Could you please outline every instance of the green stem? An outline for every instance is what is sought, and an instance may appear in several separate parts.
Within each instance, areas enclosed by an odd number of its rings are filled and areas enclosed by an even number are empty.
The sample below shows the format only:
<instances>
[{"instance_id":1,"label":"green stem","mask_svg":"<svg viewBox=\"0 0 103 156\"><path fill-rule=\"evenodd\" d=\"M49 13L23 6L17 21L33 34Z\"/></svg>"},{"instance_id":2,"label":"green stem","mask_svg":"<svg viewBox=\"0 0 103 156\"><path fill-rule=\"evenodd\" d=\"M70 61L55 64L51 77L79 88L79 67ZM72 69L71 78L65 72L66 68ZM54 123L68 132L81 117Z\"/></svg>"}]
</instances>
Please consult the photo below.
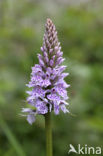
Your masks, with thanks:
<instances>
[{"instance_id":1,"label":"green stem","mask_svg":"<svg viewBox=\"0 0 103 156\"><path fill-rule=\"evenodd\" d=\"M47 112L49 113L45 114L45 123L46 137L46 156L53 156L52 153L52 132L51 119L51 112Z\"/></svg>"}]
</instances>

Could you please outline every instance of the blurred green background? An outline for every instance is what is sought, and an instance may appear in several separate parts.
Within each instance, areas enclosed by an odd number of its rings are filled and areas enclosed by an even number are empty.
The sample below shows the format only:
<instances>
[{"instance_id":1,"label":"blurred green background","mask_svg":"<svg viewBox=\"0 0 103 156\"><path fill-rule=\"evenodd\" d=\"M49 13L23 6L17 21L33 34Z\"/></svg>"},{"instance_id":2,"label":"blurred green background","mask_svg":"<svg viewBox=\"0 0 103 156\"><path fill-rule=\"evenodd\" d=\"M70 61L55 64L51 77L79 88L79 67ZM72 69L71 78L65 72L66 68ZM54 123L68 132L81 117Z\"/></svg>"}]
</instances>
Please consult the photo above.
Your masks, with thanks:
<instances>
[{"instance_id":1,"label":"blurred green background","mask_svg":"<svg viewBox=\"0 0 103 156\"><path fill-rule=\"evenodd\" d=\"M69 144L73 144L76 149L78 144L92 146L94 147L99 146L103 148L103 1L101 0L64 0L53 0L49 1L45 0L0 0L0 156L45 156L45 140L44 117L37 117L36 121L32 126L28 124L25 118L20 116L21 112L21 108L25 106L25 101L27 96L25 92L28 88L24 85L27 84L30 78L31 67L36 63L38 63L37 57L37 53L39 53L42 45L42 41L44 30L44 25L48 17L52 19L56 26L58 32L58 36L61 43L63 52L66 59L65 63L68 67L67 70L71 75L65 80L72 86L68 89L69 101L69 107L71 114L67 115L62 113L58 116L52 115L53 119L53 138L54 156L68 156ZM74 156L76 155L71 153L70 156Z\"/></svg>"}]
</instances>

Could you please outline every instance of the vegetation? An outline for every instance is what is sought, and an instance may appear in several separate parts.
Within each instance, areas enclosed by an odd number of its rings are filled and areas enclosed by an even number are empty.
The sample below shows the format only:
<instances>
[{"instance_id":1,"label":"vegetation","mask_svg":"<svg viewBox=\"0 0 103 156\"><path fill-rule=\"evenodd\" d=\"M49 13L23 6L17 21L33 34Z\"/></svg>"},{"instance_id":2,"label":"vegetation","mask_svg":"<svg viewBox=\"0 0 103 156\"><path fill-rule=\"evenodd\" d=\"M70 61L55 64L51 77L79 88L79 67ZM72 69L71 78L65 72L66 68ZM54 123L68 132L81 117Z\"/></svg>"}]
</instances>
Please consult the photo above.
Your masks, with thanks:
<instances>
[{"instance_id":1,"label":"vegetation","mask_svg":"<svg viewBox=\"0 0 103 156\"><path fill-rule=\"evenodd\" d=\"M46 18L50 17L55 24L58 31L58 36L62 46L62 49L66 58L65 64L68 66L67 70L70 74L66 80L72 86L68 89L69 101L69 108L71 113L65 115L61 112L59 116L52 115L53 124L54 156L63 156L68 155L69 144L73 144L76 148L78 144L92 146L94 147L103 145L103 79L103 1L90 1L82 3L78 2L77 4L68 4L61 1L47 2L46 0L42 1L22 0L1 0L0 3L0 156L35 156L33 155L41 156L45 156L45 142L44 119L40 116L32 126L27 123L24 117L20 116L22 107L26 104L26 88L25 84L29 82L31 70L31 66L37 63L37 54L40 50L42 43L44 29L44 25Z\"/></svg>"}]
</instances>

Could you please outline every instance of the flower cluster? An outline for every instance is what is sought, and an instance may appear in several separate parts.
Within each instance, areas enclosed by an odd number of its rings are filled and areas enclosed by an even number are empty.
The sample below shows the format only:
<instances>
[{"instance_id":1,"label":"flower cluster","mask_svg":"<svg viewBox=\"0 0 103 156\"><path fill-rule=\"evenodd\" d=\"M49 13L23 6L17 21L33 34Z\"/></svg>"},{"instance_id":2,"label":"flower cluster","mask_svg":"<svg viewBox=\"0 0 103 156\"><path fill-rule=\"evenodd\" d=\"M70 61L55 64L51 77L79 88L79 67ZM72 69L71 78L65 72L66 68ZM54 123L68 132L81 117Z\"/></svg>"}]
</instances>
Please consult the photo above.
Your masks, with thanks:
<instances>
[{"instance_id":1,"label":"flower cluster","mask_svg":"<svg viewBox=\"0 0 103 156\"><path fill-rule=\"evenodd\" d=\"M60 108L64 113L69 112L67 108L65 106L69 104L65 101L69 98L68 97L67 93L66 88L70 86L64 81L64 78L69 74L67 73L63 73L64 69L65 71L66 66L61 65L64 60L63 56L62 58L63 53L61 50L60 42L58 42L57 32L55 26L50 19L47 19L47 21L45 27L45 33L43 39L43 46L41 47L42 55L40 54L38 54L39 64L37 64L33 67L32 68L31 79L28 85L27 83L27 86L33 90L29 91L27 91L28 96L29 95L27 99L28 104L32 105L35 108L33 109L28 108L24 108L23 107L22 112L27 113L27 119L30 124L32 124L35 120L35 116L38 114L45 114L52 111L53 109L55 114L59 114Z\"/></svg>"}]
</instances>

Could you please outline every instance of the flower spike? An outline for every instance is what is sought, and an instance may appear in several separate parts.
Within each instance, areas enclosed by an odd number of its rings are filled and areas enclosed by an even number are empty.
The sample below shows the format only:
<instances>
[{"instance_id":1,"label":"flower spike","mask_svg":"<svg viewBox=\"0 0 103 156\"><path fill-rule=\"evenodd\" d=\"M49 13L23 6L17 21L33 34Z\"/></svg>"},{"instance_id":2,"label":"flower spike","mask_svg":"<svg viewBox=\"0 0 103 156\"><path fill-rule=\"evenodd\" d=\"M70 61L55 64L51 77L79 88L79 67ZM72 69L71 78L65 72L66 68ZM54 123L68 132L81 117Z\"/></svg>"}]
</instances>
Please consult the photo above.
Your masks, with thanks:
<instances>
[{"instance_id":1,"label":"flower spike","mask_svg":"<svg viewBox=\"0 0 103 156\"><path fill-rule=\"evenodd\" d=\"M28 104L33 106L34 108L35 109L27 108L23 108L22 112L26 114L28 122L31 124L35 121L35 117L38 113L39 115L41 114L45 115L46 114L49 112L54 111L55 114L59 114L60 110L64 112L64 113L68 113L67 104L66 100L68 99L66 88L70 86L65 82L64 78L69 74L67 73L63 73L64 69L65 71L66 66L61 65L65 59L63 57L63 53L61 50L60 42L58 42L57 32L55 26L51 20L51 19L48 18L45 25L45 31L43 39L43 44L41 48L42 54L38 54L38 56L39 64L37 64L33 67L32 68L31 79L28 85L27 85L30 89L31 87L31 91L27 91L28 96L27 100Z\"/></svg>"}]
</instances>

